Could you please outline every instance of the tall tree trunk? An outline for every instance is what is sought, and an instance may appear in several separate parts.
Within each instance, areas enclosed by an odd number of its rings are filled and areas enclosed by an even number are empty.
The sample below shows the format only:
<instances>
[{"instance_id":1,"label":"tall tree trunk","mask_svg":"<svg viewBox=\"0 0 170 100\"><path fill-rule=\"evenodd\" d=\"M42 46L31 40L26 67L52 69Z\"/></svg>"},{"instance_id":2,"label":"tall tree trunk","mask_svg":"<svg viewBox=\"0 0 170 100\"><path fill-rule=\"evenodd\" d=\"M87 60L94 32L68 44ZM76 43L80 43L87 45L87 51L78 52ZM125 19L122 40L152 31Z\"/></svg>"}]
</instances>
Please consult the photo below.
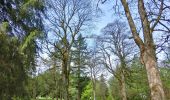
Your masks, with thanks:
<instances>
[{"instance_id":1,"label":"tall tree trunk","mask_svg":"<svg viewBox=\"0 0 170 100\"><path fill-rule=\"evenodd\" d=\"M94 84L93 91L93 97L94 99L92 100L96 100L96 86Z\"/></svg>"},{"instance_id":2,"label":"tall tree trunk","mask_svg":"<svg viewBox=\"0 0 170 100\"><path fill-rule=\"evenodd\" d=\"M96 79L95 81L96 78L93 67L91 65L90 67L90 71L92 83L92 87L93 91L92 90L93 95L92 93L93 97L93 100L96 100Z\"/></svg>"},{"instance_id":3,"label":"tall tree trunk","mask_svg":"<svg viewBox=\"0 0 170 100\"><path fill-rule=\"evenodd\" d=\"M67 71L65 67L67 66L64 66L63 69L62 77L63 87L63 94L64 100L69 100L69 94L68 87L69 89L68 78Z\"/></svg>"},{"instance_id":4,"label":"tall tree trunk","mask_svg":"<svg viewBox=\"0 0 170 100\"><path fill-rule=\"evenodd\" d=\"M127 100L126 91L125 79L123 71L120 73L120 78L119 82L120 86L120 91L121 93L120 92L122 99L123 100Z\"/></svg>"},{"instance_id":5,"label":"tall tree trunk","mask_svg":"<svg viewBox=\"0 0 170 100\"><path fill-rule=\"evenodd\" d=\"M63 89L62 93L64 98L64 100L69 100L69 91L68 90L69 86L69 82L68 69L68 52L65 52L63 56L62 67L62 80L63 84L61 85L63 85Z\"/></svg>"},{"instance_id":6,"label":"tall tree trunk","mask_svg":"<svg viewBox=\"0 0 170 100\"><path fill-rule=\"evenodd\" d=\"M147 73L148 80L151 94L151 100L165 100L165 97L162 84L159 73L158 68L156 57L155 50L152 49L154 48L148 48L144 53L143 58Z\"/></svg>"},{"instance_id":7,"label":"tall tree trunk","mask_svg":"<svg viewBox=\"0 0 170 100\"><path fill-rule=\"evenodd\" d=\"M78 87L77 85L78 91L78 95L77 100L81 100L81 93L80 80L80 65L79 63L78 70Z\"/></svg>"},{"instance_id":8,"label":"tall tree trunk","mask_svg":"<svg viewBox=\"0 0 170 100\"><path fill-rule=\"evenodd\" d=\"M79 52L78 58L79 56L78 61L78 71L77 75L78 77L78 81L77 85L79 86L77 86L78 92L78 98L76 99L81 100L81 93L80 80L80 72L81 62L80 55L81 57L80 52L80 47L78 52Z\"/></svg>"},{"instance_id":9,"label":"tall tree trunk","mask_svg":"<svg viewBox=\"0 0 170 100\"><path fill-rule=\"evenodd\" d=\"M95 79L92 79L93 89L93 100L96 100L96 83Z\"/></svg>"},{"instance_id":10,"label":"tall tree trunk","mask_svg":"<svg viewBox=\"0 0 170 100\"><path fill-rule=\"evenodd\" d=\"M38 77L37 76L36 81L33 82L33 88L34 86L33 91L33 99L37 100L36 99L36 91L37 87L36 86L36 82Z\"/></svg>"}]
</instances>

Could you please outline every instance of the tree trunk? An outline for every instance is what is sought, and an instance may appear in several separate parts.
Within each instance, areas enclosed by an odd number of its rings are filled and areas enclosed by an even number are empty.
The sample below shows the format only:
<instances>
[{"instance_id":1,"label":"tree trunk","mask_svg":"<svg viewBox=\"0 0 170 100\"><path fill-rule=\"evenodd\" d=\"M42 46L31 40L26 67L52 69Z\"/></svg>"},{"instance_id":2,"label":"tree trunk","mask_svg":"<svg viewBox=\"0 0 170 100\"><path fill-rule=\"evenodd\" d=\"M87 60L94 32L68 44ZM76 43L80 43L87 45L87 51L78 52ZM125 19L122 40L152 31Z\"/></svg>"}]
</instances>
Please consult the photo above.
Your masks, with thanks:
<instances>
[{"instance_id":1,"label":"tree trunk","mask_svg":"<svg viewBox=\"0 0 170 100\"><path fill-rule=\"evenodd\" d=\"M67 67L68 61L68 54L66 51L64 55L63 54L64 58L63 56L62 67L62 79L63 85L62 83L63 88L62 95L63 93L64 100L69 100L69 91L68 90L69 86L69 82L68 69L68 65Z\"/></svg>"},{"instance_id":2,"label":"tree trunk","mask_svg":"<svg viewBox=\"0 0 170 100\"><path fill-rule=\"evenodd\" d=\"M78 96L77 100L81 100L81 93L80 80L80 65L78 68L78 87L77 85L78 89Z\"/></svg>"},{"instance_id":3,"label":"tree trunk","mask_svg":"<svg viewBox=\"0 0 170 100\"><path fill-rule=\"evenodd\" d=\"M81 97L80 90L78 90L78 99L76 100L81 100Z\"/></svg>"},{"instance_id":4,"label":"tree trunk","mask_svg":"<svg viewBox=\"0 0 170 100\"><path fill-rule=\"evenodd\" d=\"M63 82L63 94L64 100L69 100L69 96L68 87L69 89L68 83L68 79L67 70L66 72L65 68L63 68L62 80Z\"/></svg>"},{"instance_id":5,"label":"tree trunk","mask_svg":"<svg viewBox=\"0 0 170 100\"><path fill-rule=\"evenodd\" d=\"M93 86L93 100L96 100L96 84L95 79L92 80Z\"/></svg>"},{"instance_id":6,"label":"tree trunk","mask_svg":"<svg viewBox=\"0 0 170 100\"><path fill-rule=\"evenodd\" d=\"M33 99L36 100L36 90L37 86L36 88L36 82L34 80L33 87L34 85L33 92ZM37 82L37 79L36 80Z\"/></svg>"},{"instance_id":7,"label":"tree trunk","mask_svg":"<svg viewBox=\"0 0 170 100\"><path fill-rule=\"evenodd\" d=\"M122 100L127 100L126 93L125 79L124 74L123 72L119 73L121 74L120 77L121 75L120 79L121 78L119 82L120 86L120 89Z\"/></svg>"},{"instance_id":8,"label":"tree trunk","mask_svg":"<svg viewBox=\"0 0 170 100\"><path fill-rule=\"evenodd\" d=\"M159 73L157 66L158 68L156 57L155 50L152 49L154 48L147 48L149 49L145 50L143 57L144 64L146 68L148 80L151 94L151 100L165 100L165 97L162 84Z\"/></svg>"},{"instance_id":9,"label":"tree trunk","mask_svg":"<svg viewBox=\"0 0 170 100\"><path fill-rule=\"evenodd\" d=\"M94 100L96 100L96 93L94 89L93 92Z\"/></svg>"}]
</instances>

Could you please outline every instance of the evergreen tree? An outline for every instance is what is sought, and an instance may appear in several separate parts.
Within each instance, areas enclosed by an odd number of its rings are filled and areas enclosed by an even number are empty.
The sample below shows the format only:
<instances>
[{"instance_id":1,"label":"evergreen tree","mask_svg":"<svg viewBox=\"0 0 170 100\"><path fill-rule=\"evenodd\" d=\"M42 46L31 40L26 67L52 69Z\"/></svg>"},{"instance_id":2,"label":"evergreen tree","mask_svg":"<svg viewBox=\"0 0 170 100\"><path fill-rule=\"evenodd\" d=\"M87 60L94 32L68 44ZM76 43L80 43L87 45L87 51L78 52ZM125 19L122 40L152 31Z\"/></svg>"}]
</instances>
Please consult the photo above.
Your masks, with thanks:
<instances>
[{"instance_id":1,"label":"evergreen tree","mask_svg":"<svg viewBox=\"0 0 170 100\"><path fill-rule=\"evenodd\" d=\"M0 77L0 99L3 100L10 100L14 97L18 97L22 98L26 97L28 99L24 86L26 81L28 68L26 63L27 63L25 56L22 55L19 50L20 41L17 38L13 37L12 38L8 36L5 34L0 34Z\"/></svg>"},{"instance_id":2,"label":"evergreen tree","mask_svg":"<svg viewBox=\"0 0 170 100\"><path fill-rule=\"evenodd\" d=\"M2 63L0 68L2 69L0 73L2 77L1 81L2 85L1 86L0 93L2 100L11 100L13 96L14 97L25 97L26 95L25 86L27 82L26 79L27 81L28 74L32 73L35 68L35 62L37 50L37 45L36 40L38 35L39 36L43 28L42 24L41 15L43 8L43 2L38 0L1 0L0 3L0 39L1 43L0 52L1 56L0 59Z\"/></svg>"},{"instance_id":3,"label":"evergreen tree","mask_svg":"<svg viewBox=\"0 0 170 100\"><path fill-rule=\"evenodd\" d=\"M13 36L15 36L22 37L22 39L25 35L28 36L32 32L36 30L41 31L43 27L41 14L44 9L43 5L43 1L37 0L1 0L0 3L0 24L4 23L8 23L9 27L8 29L8 33Z\"/></svg>"},{"instance_id":4,"label":"evergreen tree","mask_svg":"<svg viewBox=\"0 0 170 100\"><path fill-rule=\"evenodd\" d=\"M125 79L127 79L127 85L128 83L127 87L128 99L137 100L146 100L150 99L149 90L148 82L145 68L144 67L140 62L138 57L134 57L132 61L132 64L130 66L130 70L131 72L129 77Z\"/></svg>"},{"instance_id":5,"label":"evergreen tree","mask_svg":"<svg viewBox=\"0 0 170 100\"><path fill-rule=\"evenodd\" d=\"M107 100L108 94L108 89L107 85L105 81L105 79L103 75L103 73L100 77L99 83L97 87L97 92L96 90L97 94L97 98L98 96L97 100Z\"/></svg>"},{"instance_id":6,"label":"evergreen tree","mask_svg":"<svg viewBox=\"0 0 170 100\"><path fill-rule=\"evenodd\" d=\"M81 34L80 34L77 39L77 41L76 39L73 45L73 49L75 49L71 52L73 52L72 54L72 58L74 63L74 67L72 68L73 72L73 74L74 72L77 79L76 80L77 87L76 85L78 93L77 98L79 100L81 99L82 87L83 80L84 81L86 81L82 79L85 79L82 77L87 75L85 73L86 67L84 67L88 64L86 64L87 58L87 52L88 54L87 49L87 45L85 39L86 38L83 38Z\"/></svg>"}]
</instances>

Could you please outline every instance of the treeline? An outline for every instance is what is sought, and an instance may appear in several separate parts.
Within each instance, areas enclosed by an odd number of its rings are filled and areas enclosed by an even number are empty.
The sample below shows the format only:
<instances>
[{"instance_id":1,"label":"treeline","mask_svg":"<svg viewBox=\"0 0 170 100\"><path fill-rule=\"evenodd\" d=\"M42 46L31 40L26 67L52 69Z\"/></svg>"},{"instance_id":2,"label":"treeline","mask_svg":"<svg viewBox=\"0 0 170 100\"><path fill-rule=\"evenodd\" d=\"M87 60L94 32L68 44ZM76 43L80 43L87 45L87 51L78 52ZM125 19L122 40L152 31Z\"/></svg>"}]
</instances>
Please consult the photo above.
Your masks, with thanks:
<instances>
[{"instance_id":1,"label":"treeline","mask_svg":"<svg viewBox=\"0 0 170 100\"><path fill-rule=\"evenodd\" d=\"M1 0L0 3L0 81L0 100L24 100L39 99L74 100L149 100L163 100L170 99L170 80L169 57L170 53L169 48L169 35L170 31L169 24L169 5L165 4L169 1L164 0L156 1L145 1L141 0L129 2L125 0L119 0L113 4L115 15L119 13L119 17L101 29L101 34L94 34L89 36L89 32L93 29L94 22L99 18L100 20L99 12L101 11L100 6L105 4L108 0L55 0ZM93 41L92 46L88 46L92 39Z\"/></svg>"}]
</instances>

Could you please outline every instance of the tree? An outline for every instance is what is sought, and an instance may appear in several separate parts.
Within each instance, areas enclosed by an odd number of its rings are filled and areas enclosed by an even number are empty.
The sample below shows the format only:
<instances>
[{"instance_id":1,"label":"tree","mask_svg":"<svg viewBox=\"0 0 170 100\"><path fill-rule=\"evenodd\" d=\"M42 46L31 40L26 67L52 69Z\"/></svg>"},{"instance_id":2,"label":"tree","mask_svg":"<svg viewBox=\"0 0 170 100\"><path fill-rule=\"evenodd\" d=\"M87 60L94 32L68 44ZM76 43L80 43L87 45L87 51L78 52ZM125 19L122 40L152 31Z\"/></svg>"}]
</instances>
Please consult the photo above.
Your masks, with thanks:
<instances>
[{"instance_id":1,"label":"tree","mask_svg":"<svg viewBox=\"0 0 170 100\"><path fill-rule=\"evenodd\" d=\"M43 2L44 1L30 0L1 0L0 3L0 33L5 34L6 34L11 37L15 37L16 39L16 40L20 41L19 45L17 45L17 47L21 55L24 56L24 64L27 70L27 74L32 74L35 70L36 63L36 59L37 55L36 54L38 51L38 44L36 40L39 38L43 30L43 27L41 15L44 9Z\"/></svg>"},{"instance_id":2,"label":"tree","mask_svg":"<svg viewBox=\"0 0 170 100\"><path fill-rule=\"evenodd\" d=\"M169 92L170 94L170 86L168 78L170 77L170 45L169 41L168 41L166 46L168 46L163 48L165 49L163 49L165 53L165 56L163 60L159 66L160 66L160 71L161 79L163 83L164 89L167 99L170 99Z\"/></svg>"},{"instance_id":3,"label":"tree","mask_svg":"<svg viewBox=\"0 0 170 100\"><path fill-rule=\"evenodd\" d=\"M71 57L70 54L71 48L73 44L77 34L86 26L91 19L91 4L90 0L89 1L79 0L48 0L44 3L46 3L46 7L47 9L45 13L45 17L46 17L45 21L48 22L48 26L46 26L48 32L49 29L51 31L48 33L54 33L53 36L55 36L55 42L50 42L57 50L60 54L61 55L62 71L63 92L63 94L64 100L69 100L69 90L68 92L69 84L70 65L70 61ZM49 27L50 25L50 29Z\"/></svg>"},{"instance_id":4,"label":"tree","mask_svg":"<svg viewBox=\"0 0 170 100\"><path fill-rule=\"evenodd\" d=\"M108 94L108 89L107 85L105 81L106 81L103 75L103 73L100 77L99 83L97 89L96 88L97 92L96 90L98 96L96 97L98 97L97 100L107 100Z\"/></svg>"},{"instance_id":5,"label":"tree","mask_svg":"<svg viewBox=\"0 0 170 100\"><path fill-rule=\"evenodd\" d=\"M169 85L170 81L169 79L170 77L170 69L168 68L167 67L167 66L162 67L164 68L160 68L160 71L161 79L163 82L163 84L165 92L167 99L167 100L170 99L170 95L169 97L170 91L170 83Z\"/></svg>"},{"instance_id":6,"label":"tree","mask_svg":"<svg viewBox=\"0 0 170 100\"><path fill-rule=\"evenodd\" d=\"M44 3L43 1L33 0L1 0L0 5L0 31L4 34L9 34L7 35L17 37L21 42L19 47L21 54L23 54L26 58L27 56L27 66L30 67L30 74L31 72L31 71L35 70L35 62L36 54L38 51L38 47L39 47L36 40L42 36L44 35L42 33L44 28L43 27L42 18L42 14L44 10ZM5 25L5 29L4 27Z\"/></svg>"},{"instance_id":7,"label":"tree","mask_svg":"<svg viewBox=\"0 0 170 100\"><path fill-rule=\"evenodd\" d=\"M82 85L81 77L85 76L84 75L86 76L85 70L86 70L87 60L88 56L86 55L88 54L87 49L87 45L85 39L86 38L83 38L81 34L80 34L77 39L77 41L76 39L73 45L73 49L74 49L72 52L72 58L74 63L74 67L72 68L73 72L73 74L75 73L77 80L77 87L78 93L77 100L80 100L81 98L82 88L81 83Z\"/></svg>"},{"instance_id":8,"label":"tree","mask_svg":"<svg viewBox=\"0 0 170 100\"><path fill-rule=\"evenodd\" d=\"M151 100L165 100L165 96L163 88L158 69L156 54L156 48L154 43L153 34L154 32L158 32L162 31L166 33L169 32L169 28L167 25L169 19L168 18L170 17L167 17L169 8L166 4L166 2L169 2L165 0L152 1L148 1L144 2L143 0L139 0L133 4L133 7L137 6L137 9L138 13L136 13L139 18L140 22L141 25L139 26L136 23L135 25L135 20L134 20L136 15L132 13L136 12L130 8L130 3L126 0L120 0L124 9L124 12L126 16L128 22L135 42L139 48L140 50L140 59L142 64L145 65L145 66L147 73L148 80L151 93ZM141 32L144 37L144 39L143 41L139 34ZM137 28L140 27L141 30L142 28L142 31L138 31Z\"/></svg>"},{"instance_id":9,"label":"tree","mask_svg":"<svg viewBox=\"0 0 170 100\"><path fill-rule=\"evenodd\" d=\"M127 78L127 82L128 86L127 84L128 88L127 86L128 99L137 100L146 100L150 99L149 90L148 82L145 68L144 67L140 62L138 58L139 57L134 57L131 64L129 65L130 67L130 73L131 71L129 78Z\"/></svg>"},{"instance_id":10,"label":"tree","mask_svg":"<svg viewBox=\"0 0 170 100\"><path fill-rule=\"evenodd\" d=\"M70 85L69 89L71 97L70 95L70 99L72 100L74 100L78 99L79 92L78 94L79 91L78 90L77 80L81 81L80 82L80 94L81 98L80 99L82 100L83 97L82 96L84 92L86 87L88 84L90 80L90 77L86 76L82 76L78 79L79 78L75 77L75 74L70 74Z\"/></svg>"},{"instance_id":11,"label":"tree","mask_svg":"<svg viewBox=\"0 0 170 100\"><path fill-rule=\"evenodd\" d=\"M92 84L91 82L92 86L92 93L93 95L92 94L93 100L96 100L96 93L97 79L98 76L97 76L102 69L100 62L99 64L100 60L100 59L98 55L97 54L96 43L94 47L92 48L94 49L91 49L88 61L87 64L88 62L89 71L91 79Z\"/></svg>"},{"instance_id":12,"label":"tree","mask_svg":"<svg viewBox=\"0 0 170 100\"><path fill-rule=\"evenodd\" d=\"M8 82L3 84L6 89L2 89L1 94L2 99L11 99L14 97L18 98L26 97L28 99L25 88L25 85L27 85L27 81L28 74L32 73L35 67L35 58L37 50L36 46L35 37L39 32L37 31L41 31L42 27L39 25L42 25L41 20L37 17L40 12L40 8L42 11L42 5L38 5L37 3L39 3L37 1L29 2L32 0L26 1L15 0L11 0L5 1L7 0L1 0L0 3L0 35L2 43L1 46L3 48L0 48L2 50L1 52L2 56L1 61L5 64L1 64L1 69L2 67L1 74L2 72L4 76L2 79L3 82ZM27 10L30 9L29 11Z\"/></svg>"},{"instance_id":13,"label":"tree","mask_svg":"<svg viewBox=\"0 0 170 100\"><path fill-rule=\"evenodd\" d=\"M93 82L89 81L84 90L82 94L82 100L92 100L93 95L92 94L93 90L92 87L92 83Z\"/></svg>"},{"instance_id":14,"label":"tree","mask_svg":"<svg viewBox=\"0 0 170 100\"><path fill-rule=\"evenodd\" d=\"M127 98L126 94L125 77L128 71L127 64L130 59L130 54L132 54L133 50L133 43L129 41L128 36L128 29L124 23L125 22L118 21L120 20L116 20L112 23L110 23L102 29L103 36L98 39L99 43L100 43L99 47L101 54L103 64L104 64L110 73L118 79L120 87L120 92L122 95L122 100L126 100ZM119 64L116 65L118 66L113 66L115 65L114 62ZM117 63L116 61L117 59Z\"/></svg>"},{"instance_id":15,"label":"tree","mask_svg":"<svg viewBox=\"0 0 170 100\"><path fill-rule=\"evenodd\" d=\"M25 89L26 81L29 68L26 63L28 63L26 58L20 53L19 49L19 45L21 44L19 40L15 37L11 37L7 36L7 34L0 33L0 55L1 53L0 58L0 77L1 75L0 82L0 99L5 100L10 100L14 97L25 98L30 99L27 97L27 93Z\"/></svg>"},{"instance_id":16,"label":"tree","mask_svg":"<svg viewBox=\"0 0 170 100\"><path fill-rule=\"evenodd\" d=\"M8 34L12 36L16 36L21 38L22 39L26 36L30 35L31 33L32 32L36 30L41 31L42 31L43 27L41 15L43 10L44 10L44 6L43 1L35 0L1 0L0 3L0 23L8 23Z\"/></svg>"},{"instance_id":17,"label":"tree","mask_svg":"<svg viewBox=\"0 0 170 100\"><path fill-rule=\"evenodd\" d=\"M116 100L120 100L121 98L120 90L118 86L119 86L118 80L114 77L111 77L108 81L109 86L109 90L110 94L112 97L112 99Z\"/></svg>"},{"instance_id":18,"label":"tree","mask_svg":"<svg viewBox=\"0 0 170 100\"><path fill-rule=\"evenodd\" d=\"M127 99L130 100L146 100L150 99L148 83L147 82L146 70L144 68L140 63L136 57L134 60L133 58L132 64L129 65L130 69L130 74L127 78L126 76L126 85ZM119 86L119 82L116 78L112 77L113 78L109 79L109 87L112 97L116 100L120 100L122 96L121 95L121 91Z\"/></svg>"}]
</instances>

